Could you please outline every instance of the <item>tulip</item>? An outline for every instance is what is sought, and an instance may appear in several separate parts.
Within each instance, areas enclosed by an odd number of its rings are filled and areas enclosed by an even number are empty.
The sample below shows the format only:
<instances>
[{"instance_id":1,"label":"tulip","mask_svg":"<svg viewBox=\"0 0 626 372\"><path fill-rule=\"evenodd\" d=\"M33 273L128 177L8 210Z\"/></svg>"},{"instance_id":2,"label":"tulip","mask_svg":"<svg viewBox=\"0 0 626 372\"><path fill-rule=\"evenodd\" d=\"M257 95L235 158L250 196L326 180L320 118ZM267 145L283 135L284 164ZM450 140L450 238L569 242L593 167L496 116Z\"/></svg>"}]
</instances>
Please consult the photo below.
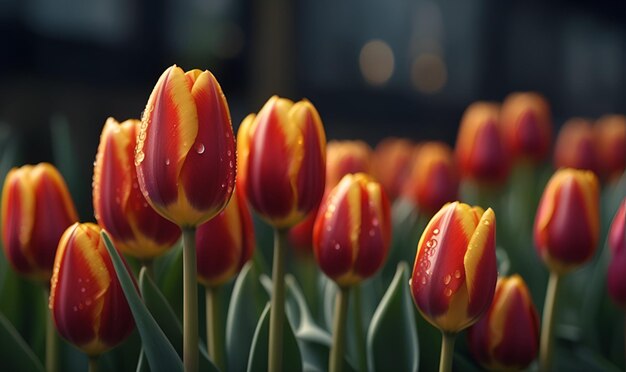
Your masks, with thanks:
<instances>
[{"instance_id":1,"label":"tulip","mask_svg":"<svg viewBox=\"0 0 626 372\"><path fill-rule=\"evenodd\" d=\"M197 284L195 241L196 227L212 218L224 209L232 195L235 181L235 143L228 105L220 86L214 76L208 71L193 70L185 72L174 64L161 75L150 96L143 114L135 152L135 164L140 188L148 203L160 214L181 227L183 238L183 361L186 372L196 372L198 367Z\"/></svg>"},{"instance_id":2,"label":"tulip","mask_svg":"<svg viewBox=\"0 0 626 372\"><path fill-rule=\"evenodd\" d=\"M455 151L457 160L462 177L483 184L500 184L505 180L509 170L508 155L503 142L500 123L500 109L497 104L484 102L477 102L467 108L462 118L459 128Z\"/></svg>"},{"instance_id":3,"label":"tulip","mask_svg":"<svg viewBox=\"0 0 626 372\"><path fill-rule=\"evenodd\" d=\"M626 198L624 198L621 203L611 225L608 238L608 242L612 258L609 263L607 278L608 293L617 305L626 310L626 219Z\"/></svg>"},{"instance_id":4,"label":"tulip","mask_svg":"<svg viewBox=\"0 0 626 372\"><path fill-rule=\"evenodd\" d=\"M400 194L403 185L409 174L414 157L414 151L415 145L408 140L399 138L390 137L383 140L376 146L374 153L372 164L372 173L375 177L383 186L391 202L393 202Z\"/></svg>"},{"instance_id":5,"label":"tulip","mask_svg":"<svg viewBox=\"0 0 626 372\"><path fill-rule=\"evenodd\" d=\"M403 186L402 193L405 197L412 201L421 211L431 216L443 206L446 202L450 202L456 200L458 196L459 180L456 165L452 151L448 145L440 142L428 142L421 145L418 151L409 176Z\"/></svg>"},{"instance_id":6,"label":"tulip","mask_svg":"<svg viewBox=\"0 0 626 372\"><path fill-rule=\"evenodd\" d=\"M563 125L558 134L555 146L554 159L554 164L555 168L570 168L590 170L599 175L598 155L594 143L593 129L590 123L586 120L579 118L574 118L569 120Z\"/></svg>"},{"instance_id":7,"label":"tulip","mask_svg":"<svg viewBox=\"0 0 626 372\"><path fill-rule=\"evenodd\" d=\"M617 179L623 174L626 167L626 116L622 115L608 115L599 119L593 127L596 143L596 150L599 161L600 171L603 178L610 181Z\"/></svg>"},{"instance_id":8,"label":"tulip","mask_svg":"<svg viewBox=\"0 0 626 372\"><path fill-rule=\"evenodd\" d=\"M426 227L418 244L412 278L409 283L414 301L421 315L442 332L442 349L440 361L440 371L450 371L456 333L475 323L486 311L491 303L495 289L497 274L495 251L495 235L496 223L495 214L491 208L486 211L479 207L472 207L463 203L456 202L446 205L434 215Z\"/></svg>"},{"instance_id":9,"label":"tulip","mask_svg":"<svg viewBox=\"0 0 626 372\"><path fill-rule=\"evenodd\" d=\"M345 331L349 291L351 287L374 275L382 265L387 255L391 239L391 223L389 201L381 185L365 173L347 174L329 193L318 213L315 223L313 237L315 258L323 272L341 287L337 296L332 346L329 364L329 371L340 371L342 365Z\"/></svg>"},{"instance_id":10,"label":"tulip","mask_svg":"<svg viewBox=\"0 0 626 372\"><path fill-rule=\"evenodd\" d=\"M51 291L49 304L56 327L60 335L93 359L124 341L134 329L134 320L110 258L100 234L101 228L97 225L90 223L75 223L66 230L60 240L54 264L54 271L51 282Z\"/></svg>"},{"instance_id":11,"label":"tulip","mask_svg":"<svg viewBox=\"0 0 626 372\"><path fill-rule=\"evenodd\" d=\"M139 120L128 120L120 124L114 118L108 118L103 129L94 166L93 189L93 200L95 215L98 222L112 237L117 248L122 252L145 261L149 261L165 252L178 240L181 234L179 228L174 224L155 212L148 204L138 187L137 176L133 159L137 134L140 124Z\"/></svg>"},{"instance_id":12,"label":"tulip","mask_svg":"<svg viewBox=\"0 0 626 372\"><path fill-rule=\"evenodd\" d=\"M487 313L475 324L468 331L468 339L470 350L477 361L485 368L491 370L521 370L527 367L536 357L539 345L539 322L537 312L531 297L530 292L523 279L518 274L510 277L502 277L498 279L493 301Z\"/></svg>"},{"instance_id":13,"label":"tulip","mask_svg":"<svg viewBox=\"0 0 626 372\"><path fill-rule=\"evenodd\" d=\"M506 147L514 159L526 160L536 164L544 161L550 149L552 137L552 124L550 108L545 98L537 93L515 93L507 96L502 106L501 116L502 126Z\"/></svg>"}]
</instances>

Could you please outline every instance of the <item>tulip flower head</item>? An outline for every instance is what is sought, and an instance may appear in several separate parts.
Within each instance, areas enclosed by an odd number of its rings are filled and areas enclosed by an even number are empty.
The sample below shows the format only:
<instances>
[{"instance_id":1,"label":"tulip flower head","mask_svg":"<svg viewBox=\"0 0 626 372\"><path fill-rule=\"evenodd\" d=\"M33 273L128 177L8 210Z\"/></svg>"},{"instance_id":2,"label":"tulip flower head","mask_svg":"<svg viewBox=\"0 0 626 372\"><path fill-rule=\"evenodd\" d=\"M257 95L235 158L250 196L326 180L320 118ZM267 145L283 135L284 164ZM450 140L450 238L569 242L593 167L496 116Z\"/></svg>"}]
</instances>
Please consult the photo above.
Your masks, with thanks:
<instances>
[{"instance_id":1,"label":"tulip flower head","mask_svg":"<svg viewBox=\"0 0 626 372\"><path fill-rule=\"evenodd\" d=\"M150 96L143 114L136 147L135 158L139 186L149 204L161 215L182 227L194 227L217 215L227 204L232 194L235 180L235 143L228 105L220 86L214 76L208 71L193 70L186 72L174 65L167 69L160 77Z\"/></svg>"},{"instance_id":2,"label":"tulip flower head","mask_svg":"<svg viewBox=\"0 0 626 372\"><path fill-rule=\"evenodd\" d=\"M340 182L332 189L318 212L313 231L313 244L315 257L322 271L340 286L345 287L351 286L375 274L386 259L391 239L391 226L389 201L381 185L369 176L363 173L345 175Z\"/></svg>"},{"instance_id":3,"label":"tulip flower head","mask_svg":"<svg viewBox=\"0 0 626 372\"><path fill-rule=\"evenodd\" d=\"M114 347L126 339L134 329L134 320L122 289L117 277L110 257L100 234L101 228L97 225L90 223L75 223L66 230L61 238L54 263L54 271L51 283L50 306L54 323L60 335L92 358Z\"/></svg>"},{"instance_id":4,"label":"tulip flower head","mask_svg":"<svg viewBox=\"0 0 626 372\"><path fill-rule=\"evenodd\" d=\"M598 156L594 141L593 130L591 124L587 120L579 118L574 118L567 121L561 128L558 134L554 151L554 164L555 168L571 168L587 170L592 170L597 176L599 173Z\"/></svg>"},{"instance_id":5,"label":"tulip flower head","mask_svg":"<svg viewBox=\"0 0 626 372\"><path fill-rule=\"evenodd\" d=\"M468 342L473 356L481 365L490 370L521 370L525 368L536 358L539 347L539 321L537 311L532 301L530 292L523 279L518 274L510 277L502 277L498 279L492 304L486 314L478 322L468 329Z\"/></svg>"},{"instance_id":6,"label":"tulip flower head","mask_svg":"<svg viewBox=\"0 0 626 372\"><path fill-rule=\"evenodd\" d=\"M534 224L534 241L538 253L550 270L556 273L564 274L578 267L590 259L596 250L599 233L599 184L597 178L593 172L567 168L558 170L549 181L540 200Z\"/></svg>"},{"instance_id":7,"label":"tulip flower head","mask_svg":"<svg viewBox=\"0 0 626 372\"><path fill-rule=\"evenodd\" d=\"M326 189L330 190L333 187L347 174L363 172L364 173L371 173L371 160L373 151L367 143L358 140L352 141L331 141L327 144L326 153Z\"/></svg>"},{"instance_id":8,"label":"tulip flower head","mask_svg":"<svg viewBox=\"0 0 626 372\"><path fill-rule=\"evenodd\" d=\"M34 166L28 165L12 169L7 175L4 183L2 195L2 236L5 254L13 269L20 274L37 281L48 282L51 278L54 259L60 237L68 226L78 220L77 213L66 185L61 175L55 167L47 163L41 163Z\"/></svg>"},{"instance_id":9,"label":"tulip flower head","mask_svg":"<svg viewBox=\"0 0 626 372\"><path fill-rule=\"evenodd\" d=\"M243 188L250 204L258 214L276 228L281 229L290 227L303 220L308 213L318 208L323 195L325 182L326 144L325 134L319 114L313 105L307 100L296 102L274 96L264 106L258 114L248 116L239 128L238 137L238 157L241 163L238 178L239 185Z\"/></svg>"},{"instance_id":10,"label":"tulip flower head","mask_svg":"<svg viewBox=\"0 0 626 372\"><path fill-rule=\"evenodd\" d=\"M619 178L624 172L626 168L626 116L622 115L608 115L599 119L593 127L596 143L596 148L601 174L604 180L611 180Z\"/></svg>"},{"instance_id":11,"label":"tulip flower head","mask_svg":"<svg viewBox=\"0 0 626 372\"><path fill-rule=\"evenodd\" d=\"M196 246L198 281L206 286L218 286L224 284L240 271L243 266L251 257L254 251L254 233L251 215L242 191L236 189L229 203L224 210L212 219L199 226L196 235Z\"/></svg>"},{"instance_id":12,"label":"tulip flower head","mask_svg":"<svg viewBox=\"0 0 626 372\"><path fill-rule=\"evenodd\" d=\"M402 186L409 175L415 152L415 145L408 140L399 138L390 137L383 140L376 146L374 153L372 164L372 173L377 180L382 184L391 202L393 202L400 194Z\"/></svg>"},{"instance_id":13,"label":"tulip flower head","mask_svg":"<svg viewBox=\"0 0 626 372\"><path fill-rule=\"evenodd\" d=\"M626 310L626 198L623 199L611 225L608 239L611 255L611 259L609 263L607 276L608 292L614 302L622 308Z\"/></svg>"},{"instance_id":14,"label":"tulip flower head","mask_svg":"<svg viewBox=\"0 0 626 372\"><path fill-rule=\"evenodd\" d=\"M128 120L120 124L114 118L109 118L106 122L102 132L94 169L93 188L93 200L95 216L99 224L107 230L115 242L117 248L122 252L141 259L152 259L162 254L178 240L181 234L179 227L158 214L149 205L139 189L134 162L134 155L137 134L140 124L139 120Z\"/></svg>"},{"instance_id":15,"label":"tulip flower head","mask_svg":"<svg viewBox=\"0 0 626 372\"><path fill-rule=\"evenodd\" d=\"M479 207L472 207L463 203L456 202L447 204L430 220L419 241L410 286L415 304L424 318L442 331L448 333L456 333L475 323L487 310L492 301L497 277L495 250L495 214L490 207L486 212Z\"/></svg>"}]
</instances>

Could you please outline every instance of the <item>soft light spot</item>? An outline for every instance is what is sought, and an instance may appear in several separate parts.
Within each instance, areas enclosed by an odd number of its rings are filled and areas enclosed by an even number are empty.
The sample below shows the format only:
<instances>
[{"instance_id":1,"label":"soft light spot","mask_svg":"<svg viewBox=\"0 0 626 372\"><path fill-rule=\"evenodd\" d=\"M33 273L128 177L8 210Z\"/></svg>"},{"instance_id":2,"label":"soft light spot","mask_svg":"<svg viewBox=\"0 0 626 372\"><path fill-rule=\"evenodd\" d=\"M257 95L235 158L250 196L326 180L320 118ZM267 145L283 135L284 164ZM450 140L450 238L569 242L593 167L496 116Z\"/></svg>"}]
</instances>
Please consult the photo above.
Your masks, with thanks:
<instances>
[{"instance_id":1,"label":"soft light spot","mask_svg":"<svg viewBox=\"0 0 626 372\"><path fill-rule=\"evenodd\" d=\"M393 73L395 64L393 51L387 43L379 39L375 39L366 43L361 49L359 57L359 64L363 77L369 84L377 86L385 84L391 77Z\"/></svg>"},{"instance_id":2,"label":"soft light spot","mask_svg":"<svg viewBox=\"0 0 626 372\"><path fill-rule=\"evenodd\" d=\"M411 79L414 86L420 92L427 94L433 94L442 90L446 83L447 79L447 71L445 62L439 54L425 53L418 56L413 62L411 68Z\"/></svg>"}]
</instances>

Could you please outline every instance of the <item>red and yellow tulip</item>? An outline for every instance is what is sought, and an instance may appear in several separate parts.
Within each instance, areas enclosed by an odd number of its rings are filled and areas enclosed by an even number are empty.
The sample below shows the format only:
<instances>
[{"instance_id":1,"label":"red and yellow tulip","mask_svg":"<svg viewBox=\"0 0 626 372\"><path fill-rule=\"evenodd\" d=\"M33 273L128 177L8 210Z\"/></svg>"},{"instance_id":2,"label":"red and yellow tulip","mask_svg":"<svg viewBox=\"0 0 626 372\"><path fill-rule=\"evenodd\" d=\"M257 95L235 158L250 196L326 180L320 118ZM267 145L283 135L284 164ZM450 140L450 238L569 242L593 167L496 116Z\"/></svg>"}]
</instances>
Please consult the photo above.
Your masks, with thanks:
<instances>
[{"instance_id":1,"label":"red and yellow tulip","mask_svg":"<svg viewBox=\"0 0 626 372\"><path fill-rule=\"evenodd\" d=\"M599 173L598 156L594 141L593 129L590 122L584 119L578 118L574 118L567 121L561 128L558 134L554 151L554 164L555 168L571 168L587 170L592 170L597 176Z\"/></svg>"},{"instance_id":2,"label":"red and yellow tulip","mask_svg":"<svg viewBox=\"0 0 626 372\"><path fill-rule=\"evenodd\" d=\"M608 240L611 256L608 269L607 278L608 292L614 302L622 308L626 310L626 198L624 198L621 203L619 208L614 218L610 228Z\"/></svg>"},{"instance_id":3,"label":"red and yellow tulip","mask_svg":"<svg viewBox=\"0 0 626 372\"><path fill-rule=\"evenodd\" d=\"M34 166L28 165L12 169L7 175L4 183L2 195L2 236L5 255L15 271L31 279L47 283L51 278L54 259L60 237L68 226L78 220L77 213L65 182L56 168L49 163L41 163Z\"/></svg>"},{"instance_id":4,"label":"red and yellow tulip","mask_svg":"<svg viewBox=\"0 0 626 372\"><path fill-rule=\"evenodd\" d=\"M541 198L536 215L534 227L534 239L537 252L551 271L560 274L564 274L578 267L590 259L596 250L599 233L599 183L593 172L566 168L557 171L548 182Z\"/></svg>"},{"instance_id":5,"label":"red and yellow tulip","mask_svg":"<svg viewBox=\"0 0 626 372\"><path fill-rule=\"evenodd\" d=\"M128 120L120 124L114 118L109 118L106 122L102 132L94 166L93 189L93 200L95 215L98 222L112 237L120 251L140 259L152 259L162 254L178 240L181 234L179 227L156 213L149 205L139 189L134 162L134 155L137 134L140 124L139 120Z\"/></svg>"},{"instance_id":6,"label":"red and yellow tulip","mask_svg":"<svg viewBox=\"0 0 626 372\"><path fill-rule=\"evenodd\" d=\"M318 207L323 196L325 183L326 141L322 122L316 109L309 101L303 100L295 103L290 100L272 96L257 115L251 115L244 119L238 133L238 156L240 163L238 178L239 186L243 188L250 204L261 216L276 228L282 229L290 227L303 220L307 214Z\"/></svg>"},{"instance_id":7,"label":"red and yellow tulip","mask_svg":"<svg viewBox=\"0 0 626 372\"><path fill-rule=\"evenodd\" d=\"M605 180L611 180L619 178L624 172L626 168L626 116L622 115L607 115L602 117L595 123L593 128L596 142L596 147L601 175Z\"/></svg>"},{"instance_id":8,"label":"red and yellow tulip","mask_svg":"<svg viewBox=\"0 0 626 372\"><path fill-rule=\"evenodd\" d=\"M445 333L455 333L475 323L485 312L491 303L496 283L497 273L495 251L495 232L496 224L495 213L490 208L486 211L479 207L472 207L463 203L455 202L446 205L430 220L419 241L410 286L416 306L425 319Z\"/></svg>"},{"instance_id":9,"label":"red and yellow tulip","mask_svg":"<svg viewBox=\"0 0 626 372\"><path fill-rule=\"evenodd\" d=\"M498 279L492 304L486 314L478 322L468 329L468 341L473 357L485 368L491 370L521 370L525 368L536 358L539 347L539 321L537 311L532 301L530 292L523 279L518 274L510 277L502 277Z\"/></svg>"},{"instance_id":10,"label":"red and yellow tulip","mask_svg":"<svg viewBox=\"0 0 626 372\"><path fill-rule=\"evenodd\" d=\"M51 282L50 307L55 325L60 335L92 358L114 347L126 339L134 329L134 320L110 258L100 234L101 228L97 225L90 223L75 223L66 230L60 240L54 263L54 272Z\"/></svg>"},{"instance_id":11,"label":"red and yellow tulip","mask_svg":"<svg viewBox=\"0 0 626 372\"><path fill-rule=\"evenodd\" d=\"M415 145L408 140L400 138L390 137L381 141L375 148L372 164L372 173L377 180L382 184L391 202L393 202L400 194L404 183L410 172L415 153Z\"/></svg>"},{"instance_id":12,"label":"red and yellow tulip","mask_svg":"<svg viewBox=\"0 0 626 372\"><path fill-rule=\"evenodd\" d=\"M387 256L391 239L391 226L389 201L381 185L369 176L363 173L345 175L340 182L331 190L319 211L315 222L313 236L313 244L315 257L322 271L340 286L345 287L354 285L371 276L381 267Z\"/></svg>"},{"instance_id":13,"label":"red and yellow tulip","mask_svg":"<svg viewBox=\"0 0 626 372\"><path fill-rule=\"evenodd\" d=\"M180 226L194 227L217 215L228 203L234 188L236 168L235 143L228 105L218 82L209 71L191 70L185 73L182 69L174 65L167 69L160 77L150 96L143 114L136 147L135 158L139 186L149 204L161 215Z\"/></svg>"}]
</instances>

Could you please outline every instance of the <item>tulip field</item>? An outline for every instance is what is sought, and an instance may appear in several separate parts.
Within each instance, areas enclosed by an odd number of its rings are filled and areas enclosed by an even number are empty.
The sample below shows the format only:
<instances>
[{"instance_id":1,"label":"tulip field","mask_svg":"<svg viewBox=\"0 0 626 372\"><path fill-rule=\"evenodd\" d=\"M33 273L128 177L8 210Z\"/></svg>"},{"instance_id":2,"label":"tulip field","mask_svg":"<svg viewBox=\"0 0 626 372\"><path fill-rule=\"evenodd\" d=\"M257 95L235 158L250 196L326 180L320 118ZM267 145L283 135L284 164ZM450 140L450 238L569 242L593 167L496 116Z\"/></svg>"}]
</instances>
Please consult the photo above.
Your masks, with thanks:
<instances>
[{"instance_id":1,"label":"tulip field","mask_svg":"<svg viewBox=\"0 0 626 372\"><path fill-rule=\"evenodd\" d=\"M211 71L185 70L175 65L164 70L135 118L105 118L92 175L68 175L60 163L16 164L4 148L0 171L4 179L1 205L0 312L0 371L359 371L623 371L626 367L626 115L608 114L599 118L575 118L556 124L548 100L534 92L511 93L501 102L476 102L469 105L459 121L455 145L431 139L387 137L372 145L358 139L327 139L325 114L306 98L296 101L274 95L239 123L232 123L227 94ZM79 216L65 179L70 176L92 184L93 216Z\"/></svg>"}]
</instances>

